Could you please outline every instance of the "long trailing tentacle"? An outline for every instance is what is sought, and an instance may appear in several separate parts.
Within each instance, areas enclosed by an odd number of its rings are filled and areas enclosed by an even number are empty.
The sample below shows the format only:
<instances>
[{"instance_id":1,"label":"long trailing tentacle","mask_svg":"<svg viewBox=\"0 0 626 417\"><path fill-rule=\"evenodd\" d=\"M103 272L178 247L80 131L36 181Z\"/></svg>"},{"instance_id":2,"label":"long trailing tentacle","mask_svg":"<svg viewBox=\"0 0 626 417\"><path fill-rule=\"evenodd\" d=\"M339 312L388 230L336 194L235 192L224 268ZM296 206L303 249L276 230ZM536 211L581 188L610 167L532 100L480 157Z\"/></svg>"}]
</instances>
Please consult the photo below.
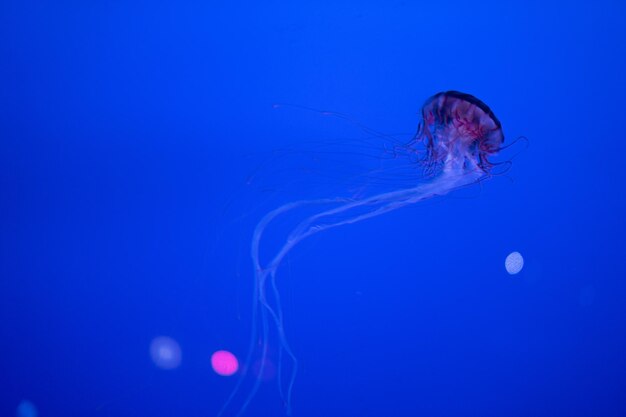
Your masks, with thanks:
<instances>
[{"instance_id":1,"label":"long trailing tentacle","mask_svg":"<svg viewBox=\"0 0 626 417\"><path fill-rule=\"evenodd\" d=\"M438 195L444 195L456 189L475 183L485 176L483 171L455 171L444 173L433 181L411 188L383 193L362 199L331 198L312 200L304 200L286 204L270 212L262 218L255 228L252 239L251 252L255 278L255 299L253 303L253 328L251 334L250 349L246 357L246 368L250 370L254 352L258 350L255 339L260 335L261 362L257 377L238 410L236 416L243 414L258 391L268 358L269 324L273 324L272 331L277 333L280 346L278 370L279 376L279 392L285 404L285 411L287 415L291 414L292 393L297 371L297 359L289 344L285 333L283 315L276 279L276 272L289 252L299 243L309 237L322 231L348 224L356 223ZM335 206L311 215L302 220L293 228L280 248L267 264L263 265L260 259L260 243L269 224L279 216L305 206L328 205ZM247 376L243 374L218 416L223 415L241 389ZM291 363L291 372L288 377L286 389L283 389L283 379L282 352L285 352Z\"/></svg>"}]
</instances>

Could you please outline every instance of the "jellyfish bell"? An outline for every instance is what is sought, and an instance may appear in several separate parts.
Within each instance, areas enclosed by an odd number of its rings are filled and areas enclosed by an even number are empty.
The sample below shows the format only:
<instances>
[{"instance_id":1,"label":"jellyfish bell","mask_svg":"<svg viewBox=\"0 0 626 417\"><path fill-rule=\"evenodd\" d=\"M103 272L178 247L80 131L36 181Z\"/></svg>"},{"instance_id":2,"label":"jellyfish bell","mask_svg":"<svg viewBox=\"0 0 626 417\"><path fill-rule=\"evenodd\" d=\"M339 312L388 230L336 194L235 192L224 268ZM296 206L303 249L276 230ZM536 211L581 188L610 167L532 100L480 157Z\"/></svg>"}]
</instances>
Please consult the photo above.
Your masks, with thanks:
<instances>
[{"instance_id":1,"label":"jellyfish bell","mask_svg":"<svg viewBox=\"0 0 626 417\"><path fill-rule=\"evenodd\" d=\"M445 172L464 170L478 170L487 173L492 165L488 159L500 150L504 140L501 124L490 108L483 102L472 95L455 91L446 91L434 95L426 101L421 110L422 119L416 137L416 142L422 142L426 150L426 156L424 161L431 170L441 169Z\"/></svg>"}]
</instances>

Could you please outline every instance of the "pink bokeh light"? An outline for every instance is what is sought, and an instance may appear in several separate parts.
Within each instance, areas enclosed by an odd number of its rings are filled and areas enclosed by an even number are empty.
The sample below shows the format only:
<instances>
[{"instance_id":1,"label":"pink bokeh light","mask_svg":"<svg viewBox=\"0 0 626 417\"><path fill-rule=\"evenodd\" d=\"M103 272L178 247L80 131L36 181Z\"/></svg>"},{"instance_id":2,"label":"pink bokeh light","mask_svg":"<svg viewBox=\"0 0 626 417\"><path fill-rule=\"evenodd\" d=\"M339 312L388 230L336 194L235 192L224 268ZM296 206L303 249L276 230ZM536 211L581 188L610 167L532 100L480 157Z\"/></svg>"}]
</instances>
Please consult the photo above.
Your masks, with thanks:
<instances>
[{"instance_id":1,"label":"pink bokeh light","mask_svg":"<svg viewBox=\"0 0 626 417\"><path fill-rule=\"evenodd\" d=\"M213 353L211 357L211 364L213 369L218 375L225 376L230 376L236 373L239 368L239 364L237 358L230 351L220 350Z\"/></svg>"}]
</instances>

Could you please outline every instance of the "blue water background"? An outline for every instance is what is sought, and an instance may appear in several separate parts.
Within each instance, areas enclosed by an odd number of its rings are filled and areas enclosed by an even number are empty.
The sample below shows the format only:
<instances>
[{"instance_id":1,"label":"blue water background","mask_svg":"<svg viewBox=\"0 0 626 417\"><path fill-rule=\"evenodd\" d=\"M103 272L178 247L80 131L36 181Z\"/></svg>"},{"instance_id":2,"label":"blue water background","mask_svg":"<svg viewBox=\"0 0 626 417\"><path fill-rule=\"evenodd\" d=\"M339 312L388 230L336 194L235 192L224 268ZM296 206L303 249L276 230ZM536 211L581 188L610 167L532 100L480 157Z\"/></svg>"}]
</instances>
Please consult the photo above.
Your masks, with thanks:
<instances>
[{"instance_id":1,"label":"blue water background","mask_svg":"<svg viewBox=\"0 0 626 417\"><path fill-rule=\"evenodd\" d=\"M301 364L292 399L295 416L626 416L626 208L625 187L626 7L619 1L571 2L368 1L300 2L41 2L8 0L0 8L0 416L16 415L20 401L30 401L42 416L214 416L236 382L211 371L210 353L224 348L244 358L250 330L252 271L248 255L252 227L264 211L303 195L307 189L278 185L312 181L311 176L283 157L276 166L264 162L293 145L311 151L310 143L365 137L357 126L316 112L271 105L285 103L344 113L375 130L406 137L416 130L420 106L432 94L451 88L473 94L489 105L501 121L508 143L524 134L529 140L507 173L479 187L316 236L295 249L279 275L287 334ZM149 357L150 340L163 334L178 341L183 357L177 370L159 370ZM280 416L282 407L274 380L264 384L247 412L251 416ZM527 261L521 274L510 276L503 267L506 255L519 250ZM310 188L315 197L339 195L342 182L316 181ZM326 163L319 169L341 179L343 172Z\"/></svg>"}]
</instances>

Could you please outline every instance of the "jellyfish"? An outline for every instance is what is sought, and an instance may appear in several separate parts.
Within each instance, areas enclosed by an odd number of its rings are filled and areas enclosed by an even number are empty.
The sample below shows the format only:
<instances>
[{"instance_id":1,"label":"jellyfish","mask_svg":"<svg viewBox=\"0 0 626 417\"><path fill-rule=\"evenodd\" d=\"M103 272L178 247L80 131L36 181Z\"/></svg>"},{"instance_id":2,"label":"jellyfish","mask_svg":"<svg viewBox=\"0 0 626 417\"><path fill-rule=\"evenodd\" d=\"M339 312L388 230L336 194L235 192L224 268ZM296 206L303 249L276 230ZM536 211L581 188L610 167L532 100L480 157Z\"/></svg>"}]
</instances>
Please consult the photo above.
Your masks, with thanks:
<instances>
[{"instance_id":1,"label":"jellyfish","mask_svg":"<svg viewBox=\"0 0 626 417\"><path fill-rule=\"evenodd\" d=\"M252 335L243 373L218 414L218 417L226 415L242 416L253 400L263 379L264 368L273 366L269 360L270 337L277 338L278 351L277 368L278 391L283 401L285 414L289 416L292 412L292 394L298 366L297 358L289 343L285 333L283 313L277 283L277 273L281 264L293 248L305 239L322 231L365 220L478 183L492 176L492 169L496 164L489 159L501 150L504 139L501 123L486 104L472 95L456 91L445 91L434 95L425 102L421 110L421 120L413 140L402 146L401 154L411 156L423 167L426 173L423 181L411 187L388 191L365 197L334 197L291 202L274 209L261 218L253 232L250 250L253 268L254 284ZM280 246L272 250L268 262L261 262L260 247L264 233L269 224L279 216L305 206L319 207L317 211L300 220L287 235ZM261 357L255 373L251 372L251 362L254 355ZM242 398L240 405L234 406L236 396Z\"/></svg>"}]
</instances>

